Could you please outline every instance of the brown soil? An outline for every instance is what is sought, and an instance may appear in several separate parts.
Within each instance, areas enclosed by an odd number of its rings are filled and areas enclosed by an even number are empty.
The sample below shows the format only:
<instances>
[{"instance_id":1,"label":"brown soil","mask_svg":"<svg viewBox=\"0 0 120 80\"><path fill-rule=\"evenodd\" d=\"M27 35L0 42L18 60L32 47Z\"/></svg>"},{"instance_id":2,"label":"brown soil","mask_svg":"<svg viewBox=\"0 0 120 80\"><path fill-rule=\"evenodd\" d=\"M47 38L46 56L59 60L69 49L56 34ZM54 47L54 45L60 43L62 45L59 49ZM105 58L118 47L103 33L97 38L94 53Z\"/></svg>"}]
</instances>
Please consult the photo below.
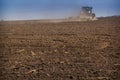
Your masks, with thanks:
<instances>
[{"instance_id":1,"label":"brown soil","mask_svg":"<svg viewBox=\"0 0 120 80\"><path fill-rule=\"evenodd\" d=\"M42 23L38 21L28 21L4 22L0 22L0 65L1 63L0 70L0 80L120 80L120 17L112 17L108 18L100 18L100 19L96 21L80 22L72 22L50 23Z\"/></svg>"}]
</instances>

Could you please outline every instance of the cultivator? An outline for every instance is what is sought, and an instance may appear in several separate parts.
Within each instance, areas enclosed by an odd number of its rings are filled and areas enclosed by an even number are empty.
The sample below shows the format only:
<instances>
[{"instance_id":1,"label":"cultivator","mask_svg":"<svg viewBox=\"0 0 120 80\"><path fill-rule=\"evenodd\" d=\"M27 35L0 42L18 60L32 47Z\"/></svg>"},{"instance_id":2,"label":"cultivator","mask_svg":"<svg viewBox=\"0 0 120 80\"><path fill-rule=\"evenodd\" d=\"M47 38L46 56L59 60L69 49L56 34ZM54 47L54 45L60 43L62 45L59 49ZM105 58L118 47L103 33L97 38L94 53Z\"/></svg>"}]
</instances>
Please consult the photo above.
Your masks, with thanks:
<instances>
[{"instance_id":1,"label":"cultivator","mask_svg":"<svg viewBox=\"0 0 120 80\"><path fill-rule=\"evenodd\" d=\"M85 6L83 7L82 7L80 12L78 16L70 17L69 20L72 21L88 21L91 20L89 21L93 20L97 20L95 13L92 13L92 7Z\"/></svg>"}]
</instances>

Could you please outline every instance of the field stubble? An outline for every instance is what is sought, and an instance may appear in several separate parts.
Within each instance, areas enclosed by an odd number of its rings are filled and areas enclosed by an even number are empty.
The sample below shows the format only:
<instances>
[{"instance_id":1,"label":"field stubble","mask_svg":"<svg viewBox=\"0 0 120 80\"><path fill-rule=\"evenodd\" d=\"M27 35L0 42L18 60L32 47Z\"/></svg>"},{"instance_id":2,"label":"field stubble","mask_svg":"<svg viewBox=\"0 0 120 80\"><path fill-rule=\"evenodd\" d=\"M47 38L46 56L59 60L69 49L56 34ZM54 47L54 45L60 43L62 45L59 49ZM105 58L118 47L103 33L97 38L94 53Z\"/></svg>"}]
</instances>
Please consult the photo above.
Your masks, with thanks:
<instances>
[{"instance_id":1,"label":"field stubble","mask_svg":"<svg viewBox=\"0 0 120 80\"><path fill-rule=\"evenodd\" d=\"M0 74L0 79L3 80L73 80L119 80L120 70L120 35L119 37L120 31L120 17L112 17L110 18L106 18L100 19L96 21L80 22L73 22L51 23L43 23L35 21L27 21L21 22L23 21L15 22L1 22L0 29L0 65L1 63L0 69L1 73Z\"/></svg>"}]
</instances>

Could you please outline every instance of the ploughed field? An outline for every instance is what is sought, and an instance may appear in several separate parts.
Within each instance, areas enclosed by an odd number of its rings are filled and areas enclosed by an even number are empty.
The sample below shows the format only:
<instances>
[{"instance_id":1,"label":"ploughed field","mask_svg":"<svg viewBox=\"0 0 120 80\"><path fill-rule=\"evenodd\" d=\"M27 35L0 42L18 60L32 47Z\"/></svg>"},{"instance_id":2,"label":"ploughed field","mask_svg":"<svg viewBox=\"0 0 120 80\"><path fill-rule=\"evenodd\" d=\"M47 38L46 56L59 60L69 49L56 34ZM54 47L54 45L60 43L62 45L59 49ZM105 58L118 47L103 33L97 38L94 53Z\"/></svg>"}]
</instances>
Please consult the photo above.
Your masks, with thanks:
<instances>
[{"instance_id":1,"label":"ploughed field","mask_svg":"<svg viewBox=\"0 0 120 80\"><path fill-rule=\"evenodd\" d=\"M120 80L120 17L110 17L106 18L101 18L96 21L78 22L68 22L52 23L50 22L46 23L38 21L18 21L0 22L0 80Z\"/></svg>"}]
</instances>

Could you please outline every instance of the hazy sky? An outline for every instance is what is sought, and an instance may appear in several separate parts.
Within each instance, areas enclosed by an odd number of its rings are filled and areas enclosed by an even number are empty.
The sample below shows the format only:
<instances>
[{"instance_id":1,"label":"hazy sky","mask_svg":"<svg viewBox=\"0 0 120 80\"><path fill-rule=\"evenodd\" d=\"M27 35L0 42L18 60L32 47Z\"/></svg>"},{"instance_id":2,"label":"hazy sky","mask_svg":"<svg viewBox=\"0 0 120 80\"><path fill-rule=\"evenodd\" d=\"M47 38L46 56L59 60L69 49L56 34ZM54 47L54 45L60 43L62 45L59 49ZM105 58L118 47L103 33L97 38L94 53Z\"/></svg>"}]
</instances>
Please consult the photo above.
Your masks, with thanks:
<instances>
[{"instance_id":1,"label":"hazy sky","mask_svg":"<svg viewBox=\"0 0 120 80\"><path fill-rule=\"evenodd\" d=\"M31 19L38 19L55 18L59 18L68 17L74 14L75 13L79 12L81 6L92 6L93 8L93 12L97 13L96 14L96 16L105 16L120 15L120 9L119 4L120 6L120 0L0 0L0 19L9 20L19 20L26 19L24 20Z\"/></svg>"}]
</instances>

